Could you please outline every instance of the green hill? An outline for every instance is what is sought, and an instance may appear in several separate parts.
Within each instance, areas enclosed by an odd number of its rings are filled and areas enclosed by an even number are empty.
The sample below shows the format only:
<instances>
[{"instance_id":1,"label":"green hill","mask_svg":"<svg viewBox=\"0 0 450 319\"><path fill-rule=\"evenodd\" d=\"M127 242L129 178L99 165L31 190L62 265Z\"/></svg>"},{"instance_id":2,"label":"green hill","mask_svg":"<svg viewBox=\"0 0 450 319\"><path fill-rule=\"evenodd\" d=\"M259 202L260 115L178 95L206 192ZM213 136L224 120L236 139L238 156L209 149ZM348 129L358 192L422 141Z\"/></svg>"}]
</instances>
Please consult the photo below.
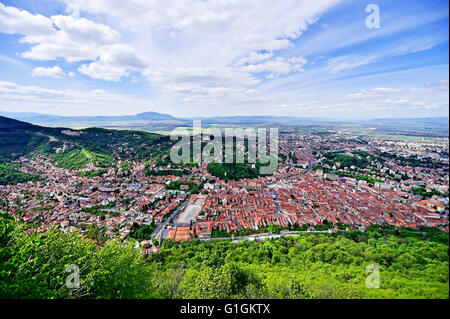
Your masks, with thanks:
<instances>
[{"instance_id":1,"label":"green hill","mask_svg":"<svg viewBox=\"0 0 450 319\"><path fill-rule=\"evenodd\" d=\"M22 156L36 153L48 155L54 160L55 164L66 168L77 169L82 168L91 163L99 167L108 167L116 158L144 160L169 148L172 144L169 137L146 132L123 130L110 130L98 128L90 128L79 130L64 128L51 128L34 125L0 116L0 162L9 162L17 159Z\"/></svg>"},{"instance_id":2,"label":"green hill","mask_svg":"<svg viewBox=\"0 0 450 319\"><path fill-rule=\"evenodd\" d=\"M18 164L0 163L0 185L23 183L30 181L35 181L40 179L41 178L37 175L32 175L22 172L18 169Z\"/></svg>"}]
</instances>

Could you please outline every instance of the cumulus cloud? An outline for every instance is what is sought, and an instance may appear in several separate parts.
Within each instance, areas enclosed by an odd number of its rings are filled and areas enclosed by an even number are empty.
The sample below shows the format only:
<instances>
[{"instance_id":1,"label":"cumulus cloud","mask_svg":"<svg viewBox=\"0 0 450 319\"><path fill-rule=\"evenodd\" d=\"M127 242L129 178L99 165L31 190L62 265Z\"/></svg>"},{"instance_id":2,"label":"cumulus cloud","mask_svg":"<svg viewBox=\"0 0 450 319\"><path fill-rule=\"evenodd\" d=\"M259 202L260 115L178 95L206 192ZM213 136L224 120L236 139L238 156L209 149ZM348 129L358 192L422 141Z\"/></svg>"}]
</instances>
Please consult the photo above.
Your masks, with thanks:
<instances>
[{"instance_id":1,"label":"cumulus cloud","mask_svg":"<svg viewBox=\"0 0 450 319\"><path fill-rule=\"evenodd\" d=\"M69 62L85 62L77 69L80 73L95 79L117 81L133 72L142 72L154 84L164 83L165 88L178 84L203 82L204 87L217 86L218 91L230 88L237 84L251 86L262 81L255 75L266 72L265 78L273 78L302 70L306 60L302 58L288 58L275 57L275 52L288 47L312 24L317 21L317 16L341 0L326 0L314 3L304 0L283 0L275 6L271 0L258 0L240 1L232 0L214 1L192 0L184 2L169 0L146 1L132 0L125 7L122 1L110 0L59 0L66 3L66 15L42 16L12 7L0 6L0 32L23 35L20 41L30 45L30 49L20 54L23 58L35 60L55 60L62 58ZM101 16L102 24L82 17L83 13L89 13L91 19Z\"/></svg>"},{"instance_id":2,"label":"cumulus cloud","mask_svg":"<svg viewBox=\"0 0 450 319\"><path fill-rule=\"evenodd\" d=\"M203 78L205 87L221 83L222 88L228 88L233 86L237 78L244 78L240 85L253 85L261 81L251 74L268 72L267 77L274 77L299 71L304 63L300 61L274 59L276 51L289 47L308 27L317 20L317 16L340 1L329 0L312 3L308 1L288 0L280 1L275 7L272 1L267 0L259 1L254 0L244 1L229 0L219 1L192 0L184 2L169 0L147 1L133 0L125 7L121 1L108 1L62 0L72 8L78 8L93 15L105 16L129 41L128 45L145 53L149 61L148 66L144 73L152 84L171 81L170 85L182 84L191 79L196 83ZM100 73L113 80L124 71L116 62L113 68L100 57L98 61L80 67L80 72L93 77ZM269 59L273 59L263 65L246 68L242 67L263 62ZM228 78L230 82L223 82Z\"/></svg>"},{"instance_id":3,"label":"cumulus cloud","mask_svg":"<svg viewBox=\"0 0 450 319\"><path fill-rule=\"evenodd\" d=\"M53 31L52 24L50 20L46 17L41 15L34 15L24 10L20 10L14 7L6 6L0 3L0 32L10 34L17 34L38 35L44 33L49 33Z\"/></svg>"},{"instance_id":4,"label":"cumulus cloud","mask_svg":"<svg viewBox=\"0 0 450 319\"><path fill-rule=\"evenodd\" d=\"M132 83L149 81L151 88L162 104L179 106L183 102L190 103L184 112L191 112L196 105L207 109L212 103L232 107L253 105L259 113L264 101L268 107L279 104L286 110L296 106L301 110L326 109L374 108L391 106L396 107L438 108L444 96L448 96L448 82L430 83L410 89L380 87L388 84L370 82L371 89L350 92L325 100L296 104L310 88L322 89L336 79L352 78L363 66L369 73L376 74L376 68L384 58L424 49L446 40L448 36L434 37L427 41L420 40L399 42L368 52L355 47L357 43L361 45L369 39L402 31L417 25L418 16L400 17L397 22L386 16L391 22L376 32L369 32L353 19L336 28L336 21L342 21L324 13L342 0L278 0L275 6L273 0L222 0L218 1L190 0L183 1L173 0L128 0L126 6L121 0L57 0L66 4L64 13L47 17L0 4L0 32L19 35L24 48L16 56L34 61L53 61L52 65L64 60L64 68L71 63L76 63L78 79L86 77L109 81L119 81L128 75ZM33 76L63 76L64 71L53 68L35 68ZM323 29L318 23L310 36L298 39L323 16L331 26ZM444 13L425 15L421 23L447 17ZM78 97L63 92L60 100L66 102L69 98L84 104ZM89 92L82 95L91 98L109 95L104 92ZM42 95L39 99L31 99L40 105L44 104ZM353 45L356 50L336 50ZM340 14L347 6L343 5L336 8ZM75 77L74 72L68 72L66 77ZM51 101L55 102L54 94Z\"/></svg>"},{"instance_id":5,"label":"cumulus cloud","mask_svg":"<svg viewBox=\"0 0 450 319\"><path fill-rule=\"evenodd\" d=\"M79 18L77 9L69 7L72 16L57 15L49 17L30 14L29 12L0 4L0 32L24 35L19 42L30 44L30 49L20 54L23 58L35 60L43 60L47 61L62 58L69 62L94 61L79 68L80 72L94 78L115 81L135 70L146 67L144 61L131 46L121 43L121 36L119 32L107 25L94 22L85 18ZM55 69L51 70L44 70L39 67L33 75L62 76L61 72Z\"/></svg>"},{"instance_id":6,"label":"cumulus cloud","mask_svg":"<svg viewBox=\"0 0 450 319\"><path fill-rule=\"evenodd\" d=\"M412 111L425 112L428 110L446 110L448 107L448 94L437 94L436 88L414 88L375 88L367 90L362 90L333 98L322 99L293 104L281 104L279 107L286 111L306 111L317 114L326 109L329 116L347 114L351 116L360 112L371 112L367 114L379 114L383 117L390 117L394 114L397 114L393 117L404 116Z\"/></svg>"},{"instance_id":7,"label":"cumulus cloud","mask_svg":"<svg viewBox=\"0 0 450 319\"><path fill-rule=\"evenodd\" d=\"M42 17L51 27L40 32L34 31L30 32L26 29L18 28L14 33L26 35L20 41L31 45L30 51L21 53L22 57L35 60L54 60L58 58L63 58L69 62L75 62L85 60L92 60L101 55L104 50L103 46L118 42L121 38L119 33L108 26L90 21L84 18L76 19L71 16L56 15L49 18ZM27 14L29 20L34 20L37 16Z\"/></svg>"},{"instance_id":8,"label":"cumulus cloud","mask_svg":"<svg viewBox=\"0 0 450 319\"><path fill-rule=\"evenodd\" d=\"M254 73L268 72L269 73L268 77L270 78L282 75L288 74L294 71L303 71L302 67L306 64L307 60L301 57L293 57L288 59L280 57L269 60L267 60L261 63L249 65L244 67L245 70Z\"/></svg>"},{"instance_id":9,"label":"cumulus cloud","mask_svg":"<svg viewBox=\"0 0 450 319\"><path fill-rule=\"evenodd\" d=\"M105 90L98 89L90 91L72 90L62 90L48 89L37 86L26 86L11 82L0 81L0 101L3 111L20 112L30 112L30 106L32 106L36 112L63 115L88 115L109 114L113 115L137 113L143 110L152 110L148 102L136 99L128 98L121 95L111 93ZM123 108L125 104L128 108Z\"/></svg>"},{"instance_id":10,"label":"cumulus cloud","mask_svg":"<svg viewBox=\"0 0 450 319\"><path fill-rule=\"evenodd\" d=\"M124 44L115 44L104 48L104 53L101 54L98 60L89 64L84 64L79 67L78 71L83 74L95 79L102 79L112 81L118 81L123 76L128 76L131 71L138 71L143 69L148 65L145 61L137 55L136 51L130 47Z\"/></svg>"},{"instance_id":11,"label":"cumulus cloud","mask_svg":"<svg viewBox=\"0 0 450 319\"><path fill-rule=\"evenodd\" d=\"M273 52L268 52L264 53L258 52L251 52L249 55L240 59L239 60L236 64L238 65L253 64L261 62L270 58L273 56Z\"/></svg>"},{"instance_id":12,"label":"cumulus cloud","mask_svg":"<svg viewBox=\"0 0 450 319\"><path fill-rule=\"evenodd\" d=\"M65 72L58 66L54 66L52 67L45 68L43 67L38 67L33 70L32 75L33 77L40 76L57 78L61 78L65 76Z\"/></svg>"},{"instance_id":13,"label":"cumulus cloud","mask_svg":"<svg viewBox=\"0 0 450 319\"><path fill-rule=\"evenodd\" d=\"M127 6L123 6L123 1L99 0L95 1L85 0L61 0L73 7L77 7L92 14L102 14L114 17L122 27L133 31L158 29L187 35L188 34L199 33L209 38L215 38L222 43L232 43L238 46L252 47L256 50L276 50L289 45L289 39L294 39L301 35L307 28L308 24L313 23L317 15L338 2L337 0L325 0L315 3L305 0L289 0L279 1L275 6L271 0L254 0L242 1L232 0L214 1L192 0L182 2L175 0L159 0L153 1L131 0Z\"/></svg>"}]
</instances>

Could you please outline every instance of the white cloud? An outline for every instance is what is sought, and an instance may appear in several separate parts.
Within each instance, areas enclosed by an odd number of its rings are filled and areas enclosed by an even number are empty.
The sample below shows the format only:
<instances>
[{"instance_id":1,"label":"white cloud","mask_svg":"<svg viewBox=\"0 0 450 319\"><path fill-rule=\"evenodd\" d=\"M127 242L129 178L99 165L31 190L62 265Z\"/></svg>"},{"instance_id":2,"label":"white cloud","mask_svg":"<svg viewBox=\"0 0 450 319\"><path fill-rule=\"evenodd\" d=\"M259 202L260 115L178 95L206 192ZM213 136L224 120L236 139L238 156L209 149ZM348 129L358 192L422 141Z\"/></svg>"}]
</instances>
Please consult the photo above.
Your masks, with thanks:
<instances>
[{"instance_id":1,"label":"white cloud","mask_svg":"<svg viewBox=\"0 0 450 319\"><path fill-rule=\"evenodd\" d=\"M116 44L104 48L104 53L102 53L98 60L89 64L84 64L79 67L78 71L95 79L102 79L112 81L118 81L123 76L128 76L131 71L138 71L144 69L147 64L144 60L137 55L136 51L127 45L123 44Z\"/></svg>"},{"instance_id":2,"label":"white cloud","mask_svg":"<svg viewBox=\"0 0 450 319\"><path fill-rule=\"evenodd\" d=\"M398 111L419 110L423 111L429 109L442 109L444 112L448 105L449 89L443 90L439 83L448 83L448 79L434 83L431 85L427 84L421 87L403 88L395 88L379 87L368 90L361 90L336 99L335 106L344 106L349 109L356 108L360 108L366 110L381 110Z\"/></svg>"},{"instance_id":3,"label":"white cloud","mask_svg":"<svg viewBox=\"0 0 450 319\"><path fill-rule=\"evenodd\" d=\"M292 45L292 40L297 38L313 23L317 20L317 16L338 2L340 0L329 0L312 3L310 1L286 0L278 2L276 6L269 0L258 1L254 0L244 1L229 0L215 1L192 0L184 2L169 0L149 1L133 0L125 7L121 1L107 1L63 0L73 8L78 8L93 15L101 16L103 21L107 21L127 39L127 44L148 58L149 62L145 73L152 85L161 83L172 86L192 81L198 84L198 79L203 79L205 87L215 86L219 81L224 88L233 87L237 78L244 78L240 85L255 85L261 81L249 74L252 68L257 74L257 69L265 68L273 77L298 71L303 63L293 61L276 59L264 65L247 69L237 67L251 64L260 63L272 58L277 50L284 49ZM80 67L80 72L92 77L101 78L97 73L106 73L105 78L114 80L124 72L120 64L114 64L118 67L111 67L100 58L98 62Z\"/></svg>"},{"instance_id":4,"label":"white cloud","mask_svg":"<svg viewBox=\"0 0 450 319\"><path fill-rule=\"evenodd\" d=\"M273 56L273 52L262 53L256 52L252 52L247 56L245 57L240 59L236 64L238 65L253 64L265 61Z\"/></svg>"},{"instance_id":5,"label":"white cloud","mask_svg":"<svg viewBox=\"0 0 450 319\"><path fill-rule=\"evenodd\" d=\"M388 94L397 93L403 92L403 90L396 88L390 88L378 87L368 90L364 89L357 92L355 92L351 93L341 99L343 99L348 100L366 98L381 97L388 96Z\"/></svg>"},{"instance_id":6,"label":"white cloud","mask_svg":"<svg viewBox=\"0 0 450 319\"><path fill-rule=\"evenodd\" d=\"M375 61L375 58L370 56L361 56L351 55L349 56L340 56L332 58L328 60L328 66L324 69L332 74L339 73L345 70L356 68L373 62Z\"/></svg>"},{"instance_id":7,"label":"white cloud","mask_svg":"<svg viewBox=\"0 0 450 319\"><path fill-rule=\"evenodd\" d=\"M52 67L45 68L43 67L38 67L33 70L32 75L33 77L40 76L48 77L61 78L65 76L65 72L58 66L54 66Z\"/></svg>"},{"instance_id":8,"label":"white cloud","mask_svg":"<svg viewBox=\"0 0 450 319\"><path fill-rule=\"evenodd\" d=\"M230 109L247 106L260 113L265 106L269 110L282 103L284 110L301 104L302 109L341 109L383 107L389 104L395 107L410 107L414 97L418 99L414 107L423 108L440 105L442 96L449 95L444 83L433 83L407 90L375 86L388 86L396 82L368 80L360 86L355 75L364 67L369 77L374 74L388 72L392 64L380 66L384 58L426 49L448 39L447 35L428 36L431 32L425 32L413 42L406 38L412 34L399 36L400 32L448 17L447 13L417 14L399 16L398 10L383 13L383 27L378 30L368 30L362 26L363 22L341 13L352 5L343 5L336 8L339 14L325 15L328 27L317 24L310 36L299 39L328 10L342 0L280 0L275 3L271 0L221 0L217 1L195 0L128 0L126 6L122 0L58 0L67 4L64 15L43 16L0 4L0 32L20 35L25 48L16 56L32 60L52 61L65 69L68 63L78 63L67 67L82 74L71 81L82 80L85 76L108 81L119 81L128 75L132 83L149 81L152 93L164 107L172 107L173 113L210 110L213 103ZM367 40L394 34L396 40L379 49L372 40L373 50L361 50ZM336 90L347 92L346 83L358 88L376 87L372 89L337 94ZM52 70L38 69L35 75L49 74ZM307 95L314 102L299 103ZM100 98L98 93L90 92L83 95ZM435 87L436 96L430 95L431 86ZM75 77L74 72L68 72L67 77ZM36 104L44 103L41 97ZM183 102L189 103L189 107L184 106ZM64 65L57 63L64 59ZM319 94L321 101L315 101Z\"/></svg>"},{"instance_id":9,"label":"white cloud","mask_svg":"<svg viewBox=\"0 0 450 319\"><path fill-rule=\"evenodd\" d=\"M222 91L251 86L257 84L261 81L254 77L249 73L238 68L227 67L192 68L160 68L156 70L147 70L146 75L151 83L158 85L162 88L164 92L185 95L196 94L200 91L204 93Z\"/></svg>"},{"instance_id":10,"label":"white cloud","mask_svg":"<svg viewBox=\"0 0 450 319\"><path fill-rule=\"evenodd\" d=\"M31 95L52 96L56 96L62 94L62 91L58 90L50 89L43 88L35 86L21 86L13 82L9 82L1 81L0 84L0 93L3 98L5 94L18 94L22 93L25 95Z\"/></svg>"},{"instance_id":11,"label":"white cloud","mask_svg":"<svg viewBox=\"0 0 450 319\"><path fill-rule=\"evenodd\" d=\"M69 62L76 62L86 60L94 60L104 52L106 45L117 43L121 37L119 33L108 26L96 23L83 18L79 19L75 19L71 16L63 16L59 15L48 18L54 26L50 32L44 32L40 34L26 34L20 41L31 45L30 50L22 53L22 57L35 60L54 60L58 58L63 58Z\"/></svg>"},{"instance_id":12,"label":"white cloud","mask_svg":"<svg viewBox=\"0 0 450 319\"><path fill-rule=\"evenodd\" d=\"M287 59L280 57L274 59L268 60L258 64L254 64L243 67L243 69L249 72L253 73L270 72L269 77L275 77L281 75L285 75L290 73L294 71L303 71L302 67L306 64L307 60L301 57L294 57Z\"/></svg>"},{"instance_id":13,"label":"white cloud","mask_svg":"<svg viewBox=\"0 0 450 319\"><path fill-rule=\"evenodd\" d=\"M20 10L14 7L6 6L0 3L0 32L10 34L20 34L35 35L52 32L53 29L51 21L48 18L41 15L34 15L24 10Z\"/></svg>"},{"instance_id":14,"label":"white cloud","mask_svg":"<svg viewBox=\"0 0 450 319\"><path fill-rule=\"evenodd\" d=\"M35 60L55 60L62 58L69 62L87 61L77 69L80 73L95 79L117 81L133 72L141 72L148 76L149 81L166 87L186 83L193 83L207 87L216 86L220 90L238 85L251 86L261 82L252 73L268 72L267 79L300 71L307 60L302 59L274 58L274 52L289 47L309 26L317 20L317 16L341 0L326 0L315 3L304 0L283 0L275 6L271 0L254 0L244 1L230 0L214 1L192 0L184 2L173 0L160 0L154 1L132 0L126 5L117 0L60 0L67 4L66 11L69 15L57 15L46 17L11 7L0 7L3 17L0 27L0 32L25 35L20 41L30 45L30 49L21 53L22 57ZM86 12L90 14L90 19L99 18L102 24L79 16Z\"/></svg>"},{"instance_id":15,"label":"white cloud","mask_svg":"<svg viewBox=\"0 0 450 319\"><path fill-rule=\"evenodd\" d=\"M0 32L25 35L19 42L30 44L30 50L20 53L23 58L35 60L55 60L62 58L69 62L94 61L79 68L80 72L94 78L116 81L132 72L141 69L146 66L143 60L131 46L120 42L121 38L120 33L107 25L94 22L85 18L77 18L79 12L75 8L69 7L72 16L57 15L49 17L34 15L26 11L0 4ZM34 75L40 75L46 71L38 69ZM54 71L53 75L61 75Z\"/></svg>"},{"instance_id":16,"label":"white cloud","mask_svg":"<svg viewBox=\"0 0 450 319\"><path fill-rule=\"evenodd\" d=\"M444 80L429 82L423 85L426 87L431 88L435 88L444 91L449 91L449 81L448 79L444 79Z\"/></svg>"},{"instance_id":17,"label":"white cloud","mask_svg":"<svg viewBox=\"0 0 450 319\"><path fill-rule=\"evenodd\" d=\"M108 114L112 115L129 114L137 113L150 110L162 112L156 108L152 108L147 101L129 98L100 89L90 91L72 90L62 90L48 89L36 86L25 86L10 82L0 82L0 105L2 105L2 111L17 112L36 112L63 115L89 115ZM124 108L125 104L128 107Z\"/></svg>"}]
</instances>

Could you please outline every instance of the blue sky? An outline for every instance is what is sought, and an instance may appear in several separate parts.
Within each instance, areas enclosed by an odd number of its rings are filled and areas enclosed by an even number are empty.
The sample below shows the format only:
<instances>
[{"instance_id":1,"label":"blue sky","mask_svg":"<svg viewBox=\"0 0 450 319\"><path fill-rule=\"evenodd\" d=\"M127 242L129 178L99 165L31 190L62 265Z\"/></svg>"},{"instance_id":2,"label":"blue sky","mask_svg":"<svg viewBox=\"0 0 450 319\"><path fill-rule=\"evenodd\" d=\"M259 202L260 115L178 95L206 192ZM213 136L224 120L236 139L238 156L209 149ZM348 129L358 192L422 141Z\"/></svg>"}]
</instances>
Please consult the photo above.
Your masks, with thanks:
<instances>
[{"instance_id":1,"label":"blue sky","mask_svg":"<svg viewBox=\"0 0 450 319\"><path fill-rule=\"evenodd\" d=\"M174 0L156 1L132 0L126 1L112 0L10 1L0 0L0 111L33 112L67 115L116 115L153 111L180 116L273 115L355 119L448 116L449 28L448 1L350 1L328 0L319 1L281 0L276 2L255 0L191 1L182 2ZM368 28L366 7L376 3L380 11L380 28Z\"/></svg>"}]
</instances>

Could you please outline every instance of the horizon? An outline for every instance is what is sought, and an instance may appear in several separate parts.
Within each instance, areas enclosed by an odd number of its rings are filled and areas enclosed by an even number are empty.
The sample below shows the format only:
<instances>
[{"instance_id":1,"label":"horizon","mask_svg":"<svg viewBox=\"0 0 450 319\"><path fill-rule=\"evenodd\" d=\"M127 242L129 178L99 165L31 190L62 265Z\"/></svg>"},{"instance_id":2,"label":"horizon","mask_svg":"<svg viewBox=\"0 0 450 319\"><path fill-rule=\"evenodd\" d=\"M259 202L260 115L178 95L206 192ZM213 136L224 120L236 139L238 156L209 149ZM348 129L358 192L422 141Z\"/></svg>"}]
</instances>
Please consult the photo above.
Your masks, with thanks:
<instances>
[{"instance_id":1,"label":"horizon","mask_svg":"<svg viewBox=\"0 0 450 319\"><path fill-rule=\"evenodd\" d=\"M378 1L374 7L370 2L330 0L320 2L284 0L274 8L269 1L212 3L194 0L184 3L152 3L136 2L128 6L104 0L92 4L84 0L0 1L0 112L30 112L63 116L117 116L151 111L183 118L229 116L281 116L362 120L384 118L403 118L448 117L449 81L448 1Z\"/></svg>"},{"instance_id":2,"label":"horizon","mask_svg":"<svg viewBox=\"0 0 450 319\"><path fill-rule=\"evenodd\" d=\"M403 120L426 119L450 119L448 115L438 116L401 117L357 118L347 118L325 117L307 117L283 115L257 115L253 114L245 115L231 115L229 116L225 115L213 116L181 117L167 113L162 113L151 111L132 114L106 115L60 115L48 113L26 112L6 112L0 110L0 116L17 120L24 121L10 116L18 115L41 116L53 116L61 118L71 118L86 117L90 118L99 117L115 117L136 116L148 113L155 113L161 115L166 115L172 117L176 120L187 120L202 119L221 118L244 117L261 117L284 118L300 119L321 121L321 120L346 122L344 121L357 121L355 122L364 121L389 120Z\"/></svg>"}]
</instances>

